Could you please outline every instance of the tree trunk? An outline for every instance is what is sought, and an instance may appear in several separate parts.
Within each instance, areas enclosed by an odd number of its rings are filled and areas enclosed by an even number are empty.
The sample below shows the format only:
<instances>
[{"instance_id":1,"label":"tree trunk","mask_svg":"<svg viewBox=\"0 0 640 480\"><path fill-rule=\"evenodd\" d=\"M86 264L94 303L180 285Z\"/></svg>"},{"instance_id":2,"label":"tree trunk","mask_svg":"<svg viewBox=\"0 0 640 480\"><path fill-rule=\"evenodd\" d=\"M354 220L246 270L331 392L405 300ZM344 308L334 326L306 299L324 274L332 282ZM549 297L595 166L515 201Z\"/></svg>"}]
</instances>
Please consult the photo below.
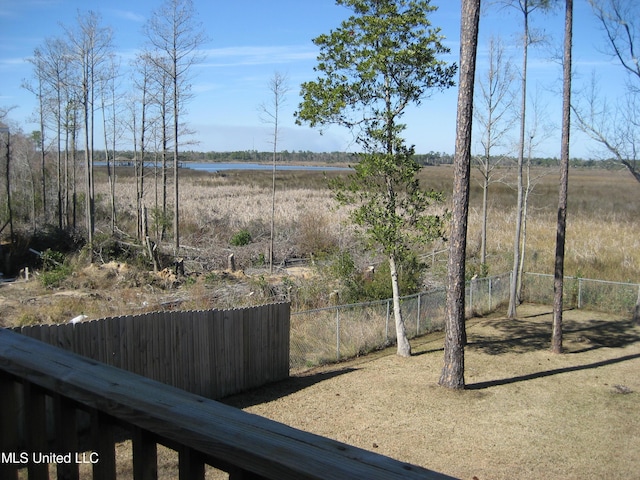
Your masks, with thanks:
<instances>
[{"instance_id":1,"label":"tree trunk","mask_svg":"<svg viewBox=\"0 0 640 480\"><path fill-rule=\"evenodd\" d=\"M40 146L41 168L41 182L42 204L43 224L48 224L46 190L46 162L45 139L45 128L44 111L45 107L44 102L44 97L41 74L38 77L39 87L39 108L40 130Z\"/></svg>"},{"instance_id":2,"label":"tree trunk","mask_svg":"<svg viewBox=\"0 0 640 480\"><path fill-rule=\"evenodd\" d=\"M529 38L528 23L528 1L526 0L523 11L524 16L523 39L523 63L522 72L520 134L518 159L517 190L517 198L514 241L513 256L513 264L510 287L510 295L507 316L510 318L515 318L517 314L517 306L520 300L520 292L518 291L519 279L520 245L521 239L523 197L523 171L525 140L526 118L526 97L527 75L527 62Z\"/></svg>"},{"instance_id":3,"label":"tree trunk","mask_svg":"<svg viewBox=\"0 0 640 480\"><path fill-rule=\"evenodd\" d=\"M10 248L10 253L15 247L14 242L13 215L12 211L11 192L11 184L10 180L11 176L10 171L11 149L11 135L9 130L7 128L6 156L6 190L8 218L8 222L9 228L11 245Z\"/></svg>"},{"instance_id":4,"label":"tree trunk","mask_svg":"<svg viewBox=\"0 0 640 480\"><path fill-rule=\"evenodd\" d=\"M572 45L573 0L566 0L564 51L563 74L563 100L562 123L561 154L561 168L559 201L557 222L556 250L554 276L554 307L552 337L552 353L562 353L563 349L562 317L563 303L563 289L566 225L568 188L569 152L570 129Z\"/></svg>"},{"instance_id":5,"label":"tree trunk","mask_svg":"<svg viewBox=\"0 0 640 480\"><path fill-rule=\"evenodd\" d=\"M403 357L407 357L411 356L411 347L407 337L406 330L401 310L397 265L395 256L392 253L389 257L389 261L391 276L393 299L393 307L396 330L397 344L397 355Z\"/></svg>"},{"instance_id":6,"label":"tree trunk","mask_svg":"<svg viewBox=\"0 0 640 480\"><path fill-rule=\"evenodd\" d=\"M481 238L481 263L485 269L486 268L487 244L487 230L488 208L488 199L489 177L489 156L487 156L483 174L483 183L482 187L483 191L482 202L482 215Z\"/></svg>"},{"instance_id":7,"label":"tree trunk","mask_svg":"<svg viewBox=\"0 0 640 480\"><path fill-rule=\"evenodd\" d=\"M165 89L163 87L162 92L162 113L161 117L162 127L162 193L162 218L160 239L164 240L166 233L167 213L167 161L168 127L167 116L168 114L165 107L166 101Z\"/></svg>"},{"instance_id":8,"label":"tree trunk","mask_svg":"<svg viewBox=\"0 0 640 480\"><path fill-rule=\"evenodd\" d=\"M178 53L174 49L173 54L173 74L172 78L173 86L173 121L174 147L173 151L174 161L174 246L174 254L178 255L180 243L180 234L179 229L180 225L179 214L179 110L179 84L177 58Z\"/></svg>"},{"instance_id":9,"label":"tree trunk","mask_svg":"<svg viewBox=\"0 0 640 480\"><path fill-rule=\"evenodd\" d=\"M474 84L478 35L480 0L462 0L459 85L454 168L453 216L451 225L450 246L447 280L448 284L446 301L445 326L444 364L439 381L439 385L450 388L464 388L464 348L466 343L465 318L465 264L469 197Z\"/></svg>"},{"instance_id":10,"label":"tree trunk","mask_svg":"<svg viewBox=\"0 0 640 480\"><path fill-rule=\"evenodd\" d=\"M72 186L72 227L75 231L77 227L77 210L78 206L77 191L77 186L78 182L77 177L77 132L76 128L77 122L77 113L74 106L73 118L71 145L71 154L72 176L71 184Z\"/></svg>"},{"instance_id":11,"label":"tree trunk","mask_svg":"<svg viewBox=\"0 0 640 480\"><path fill-rule=\"evenodd\" d=\"M526 186L523 190L523 199L521 211L521 223L520 236L521 240L520 253L520 258L517 277L516 290L518 293L518 299L520 298L520 294L522 291L522 282L524 271L524 265L526 256L527 240L527 222L528 214L529 196L532 190L531 181L531 173L530 169L531 161L531 149L529 149L529 153L527 161L527 165Z\"/></svg>"},{"instance_id":12,"label":"tree trunk","mask_svg":"<svg viewBox=\"0 0 640 480\"><path fill-rule=\"evenodd\" d=\"M115 232L115 173L111 171L114 165L113 159L115 162L115 150L114 153L114 158L111 160L108 144L109 146L106 113L106 106L104 98L104 92L101 92L101 103L103 127L104 148L106 165L109 190L109 198L111 218L110 223L112 236Z\"/></svg>"},{"instance_id":13,"label":"tree trunk","mask_svg":"<svg viewBox=\"0 0 640 480\"><path fill-rule=\"evenodd\" d=\"M56 159L57 165L57 211L58 227L61 231L63 227L63 187L62 164L62 153L61 149L62 129L62 120L61 116L62 114L60 88L57 88L56 117L57 147L57 155Z\"/></svg>"}]
</instances>

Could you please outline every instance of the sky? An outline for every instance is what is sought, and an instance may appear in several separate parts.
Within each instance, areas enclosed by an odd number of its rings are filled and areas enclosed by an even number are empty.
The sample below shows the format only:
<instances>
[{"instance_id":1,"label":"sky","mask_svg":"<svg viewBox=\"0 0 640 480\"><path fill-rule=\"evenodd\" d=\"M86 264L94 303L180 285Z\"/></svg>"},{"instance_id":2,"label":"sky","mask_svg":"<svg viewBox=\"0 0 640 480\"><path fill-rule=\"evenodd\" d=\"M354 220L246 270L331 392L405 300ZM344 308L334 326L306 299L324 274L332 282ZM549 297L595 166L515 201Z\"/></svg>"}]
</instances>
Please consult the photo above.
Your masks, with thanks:
<instances>
[{"instance_id":1,"label":"sky","mask_svg":"<svg viewBox=\"0 0 640 480\"><path fill-rule=\"evenodd\" d=\"M209 40L201 46L204 61L192 68L192 99L187 106L185 118L194 134L191 149L201 151L271 150L272 127L261 121L259 107L272 101L268 85L275 72L286 75L289 91L281 111L281 132L278 139L280 149L292 151L357 151L349 131L334 126L323 132L295 124L293 113L298 108L300 83L316 79L314 68L318 51L311 39L339 26L352 12L330 0L194 0L194 6ZM74 28L78 14L91 10L100 14L103 25L113 28L115 49L124 70L145 42L142 29L150 14L162 4L162 0L0 0L0 107L16 106L10 113L11 126L28 132L39 128L34 120L38 105L35 96L20 85L33 78L33 68L26 60L49 38L64 36L65 28ZM540 107L539 117L549 132L534 152L534 156L560 157L561 65L553 57L560 48L563 33L564 11L561 7L549 14L535 13L530 17L533 28L549 40L529 50L529 99ZM623 95L624 75L622 69L606 52L605 40L586 0L575 0L574 5L574 89L578 92L595 71L603 89L614 100ZM407 125L405 136L407 143L415 146L417 153L454 152L457 91L455 87L443 92L435 92L418 107L410 108L403 120ZM520 34L522 26L521 15L516 9L492 6L486 0L480 25L477 76L481 78L487 67L487 47L490 36L500 37L506 46L506 53L518 69L521 64ZM431 0L439 9L430 16L432 25L439 28L451 53L441 58L449 62L457 62L459 49L460 0ZM572 157L595 158L601 153L597 146L578 132L573 132L570 150ZM501 149L513 154L518 128L514 122L512 140ZM131 141L123 137L118 146L122 149L132 149ZM479 152L479 144L474 141L474 153ZM124 82L131 76L123 71Z\"/></svg>"}]
</instances>

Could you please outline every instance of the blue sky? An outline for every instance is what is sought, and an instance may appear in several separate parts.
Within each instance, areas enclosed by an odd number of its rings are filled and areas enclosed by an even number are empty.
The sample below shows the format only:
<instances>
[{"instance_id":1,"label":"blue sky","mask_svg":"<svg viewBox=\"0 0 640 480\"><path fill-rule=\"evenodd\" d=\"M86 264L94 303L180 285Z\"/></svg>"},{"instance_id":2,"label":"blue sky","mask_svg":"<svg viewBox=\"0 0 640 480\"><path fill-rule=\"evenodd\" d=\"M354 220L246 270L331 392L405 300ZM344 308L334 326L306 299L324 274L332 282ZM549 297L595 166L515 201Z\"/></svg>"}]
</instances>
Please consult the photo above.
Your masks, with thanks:
<instances>
[{"instance_id":1,"label":"blue sky","mask_svg":"<svg viewBox=\"0 0 640 480\"><path fill-rule=\"evenodd\" d=\"M209 39L202 47L206 60L193 69L192 89L195 97L189 104L186 118L199 144L192 149L204 151L270 150L270 128L260 121L258 106L271 100L267 85L276 70L287 75L290 89L282 114L282 131L279 143L282 150L351 151L356 149L348 132L333 127L322 135L307 127L294 125L293 114L299 103L299 87L302 82L314 79L314 68L317 50L310 39L335 27L350 14L349 10L335 5L334 0L193 0ZM141 29L151 12L161 4L161 0L0 0L0 106L17 106L11 113L11 121L27 132L38 128L32 120L36 107L35 97L21 87L22 80L32 77L31 65L24 60L49 37L63 36L63 25L73 27L78 12L94 11L100 13L103 25L114 28L114 45L124 68L144 42ZM559 157L560 97L561 66L551 59L552 51L561 44L563 28L563 9L559 8L553 13L532 15L533 26L549 36L549 44L531 49L529 68L531 97L537 94L539 103L544 109L541 116L554 132L534 154L541 156ZM621 68L604 52L605 42L586 0L575 0L574 27L574 66L577 76L573 83L577 90L595 72L601 78L603 90L613 98L621 95L624 76ZM436 92L419 107L410 109L405 118L407 143L416 145L416 152L442 151L453 154L454 146L457 88L452 88L443 93ZM518 35L521 29L521 16L514 9L491 7L481 17L478 75L486 68L486 46L491 35L500 36L507 47L507 53L518 68L521 63ZM432 15L432 24L441 28L451 53L446 60L458 61L460 0L431 0L440 9ZM575 132L571 147L571 156L587 158L597 155L597 147ZM120 148L131 148L127 139L121 139Z\"/></svg>"}]
</instances>

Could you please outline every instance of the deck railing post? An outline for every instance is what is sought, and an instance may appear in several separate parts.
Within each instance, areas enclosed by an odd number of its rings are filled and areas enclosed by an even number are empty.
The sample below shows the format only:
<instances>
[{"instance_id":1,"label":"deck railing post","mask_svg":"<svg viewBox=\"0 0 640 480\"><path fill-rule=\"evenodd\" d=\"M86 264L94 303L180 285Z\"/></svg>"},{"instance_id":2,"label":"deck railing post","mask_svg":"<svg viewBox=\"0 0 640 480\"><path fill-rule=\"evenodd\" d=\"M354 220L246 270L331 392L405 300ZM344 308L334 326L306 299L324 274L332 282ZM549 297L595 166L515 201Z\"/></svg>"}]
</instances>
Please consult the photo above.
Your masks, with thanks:
<instances>
[{"instance_id":1,"label":"deck railing post","mask_svg":"<svg viewBox=\"0 0 640 480\"><path fill-rule=\"evenodd\" d=\"M64 454L71 452L78 452L78 432L76 408L70 401L59 394L54 394L54 419L56 436L55 438L57 453ZM63 462L57 464L57 472L58 478L63 478L67 480L79 480L79 465L75 462Z\"/></svg>"},{"instance_id":2,"label":"deck railing post","mask_svg":"<svg viewBox=\"0 0 640 480\"><path fill-rule=\"evenodd\" d=\"M29 382L24 382L24 417L27 433L27 450L30 456L28 467L27 466L29 480L48 480L48 463L38 461L38 455L48 452L49 450L47 442L46 403L46 399L45 390Z\"/></svg>"},{"instance_id":3,"label":"deck railing post","mask_svg":"<svg viewBox=\"0 0 640 480\"><path fill-rule=\"evenodd\" d=\"M189 448L184 447L179 450L179 480L204 480L205 476L204 462L203 461L201 455Z\"/></svg>"},{"instance_id":4,"label":"deck railing post","mask_svg":"<svg viewBox=\"0 0 640 480\"><path fill-rule=\"evenodd\" d=\"M1 371L0 373L0 452L18 452L19 448L19 425L18 406L17 391L18 383L10 376ZM0 479L18 480L18 464L10 462L0 462Z\"/></svg>"},{"instance_id":5,"label":"deck railing post","mask_svg":"<svg viewBox=\"0 0 640 480\"><path fill-rule=\"evenodd\" d=\"M134 480L157 480L157 445L152 435L144 430L134 426L132 438L133 464Z\"/></svg>"},{"instance_id":6,"label":"deck railing post","mask_svg":"<svg viewBox=\"0 0 640 480\"><path fill-rule=\"evenodd\" d=\"M97 453L99 461L93 464L93 476L94 480L116 480L115 443L115 437L113 423L109 416L97 410L91 411L91 432L93 451Z\"/></svg>"}]
</instances>

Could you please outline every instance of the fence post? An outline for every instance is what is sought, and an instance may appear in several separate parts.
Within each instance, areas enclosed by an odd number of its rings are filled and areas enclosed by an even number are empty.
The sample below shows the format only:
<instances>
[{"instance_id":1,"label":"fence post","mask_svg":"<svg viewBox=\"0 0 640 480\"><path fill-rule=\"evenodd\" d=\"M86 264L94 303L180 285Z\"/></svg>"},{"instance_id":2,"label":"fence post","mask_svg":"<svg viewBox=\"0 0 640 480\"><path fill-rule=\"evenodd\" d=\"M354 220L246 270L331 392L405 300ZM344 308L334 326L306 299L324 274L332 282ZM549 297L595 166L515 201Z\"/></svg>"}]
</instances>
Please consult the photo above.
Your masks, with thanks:
<instances>
[{"instance_id":1,"label":"fence post","mask_svg":"<svg viewBox=\"0 0 640 480\"><path fill-rule=\"evenodd\" d=\"M489 277L488 289L488 293L489 299L488 298L489 306L489 312L492 312L492 277Z\"/></svg>"},{"instance_id":2,"label":"fence post","mask_svg":"<svg viewBox=\"0 0 640 480\"><path fill-rule=\"evenodd\" d=\"M340 311L338 307L336 307L336 357L339 362L340 359Z\"/></svg>"},{"instance_id":3,"label":"fence post","mask_svg":"<svg viewBox=\"0 0 640 480\"><path fill-rule=\"evenodd\" d=\"M390 303L387 299L386 308L387 306L386 311L385 328L385 332L386 342L389 343L389 329L390 309Z\"/></svg>"},{"instance_id":4,"label":"fence post","mask_svg":"<svg viewBox=\"0 0 640 480\"><path fill-rule=\"evenodd\" d=\"M417 310L416 329L416 336L419 336L420 320L421 302L421 298L422 294L420 293L419 292L417 299Z\"/></svg>"},{"instance_id":5,"label":"fence post","mask_svg":"<svg viewBox=\"0 0 640 480\"><path fill-rule=\"evenodd\" d=\"M580 309L581 309L582 305L581 297L582 291L582 278L578 278L578 303L577 308Z\"/></svg>"}]
</instances>

